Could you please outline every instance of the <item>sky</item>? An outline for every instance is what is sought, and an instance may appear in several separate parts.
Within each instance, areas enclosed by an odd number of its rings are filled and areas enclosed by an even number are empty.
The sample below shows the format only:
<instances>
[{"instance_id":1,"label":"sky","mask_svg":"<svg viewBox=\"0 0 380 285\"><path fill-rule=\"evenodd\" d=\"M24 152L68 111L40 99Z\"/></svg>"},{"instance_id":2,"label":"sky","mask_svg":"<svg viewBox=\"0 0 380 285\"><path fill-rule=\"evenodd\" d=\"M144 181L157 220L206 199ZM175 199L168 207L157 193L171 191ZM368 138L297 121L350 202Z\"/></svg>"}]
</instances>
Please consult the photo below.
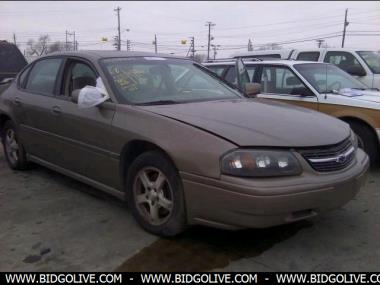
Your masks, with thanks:
<instances>
[{"instance_id":1,"label":"sky","mask_svg":"<svg viewBox=\"0 0 380 285\"><path fill-rule=\"evenodd\" d=\"M75 32L79 49L113 49L112 40L117 33L117 18L115 8L120 7L122 50L126 50L126 41L131 40L131 50L154 51L153 41L156 33L159 52L186 55L190 46L190 36L195 38L195 48L198 53L207 53L208 27L205 23L209 21L215 24L211 29L212 42L217 48L216 58L227 57L236 52L247 50L248 39L252 41L254 49L269 43L280 43L283 48L308 48L317 46L315 39L322 38L329 47L337 47L341 46L345 9L348 9L348 23L345 47L380 50L380 2L376 1L237 1L121 1L53 1L49 2L29 1L0 1L0 40L13 41L13 33L21 52L26 48L26 42L30 39L37 39L40 35L49 34L51 41L65 41L65 31ZM101 42L102 37L106 37L109 42ZM74 36L68 35L68 41L72 40ZM186 40L185 45L180 42Z\"/></svg>"}]
</instances>

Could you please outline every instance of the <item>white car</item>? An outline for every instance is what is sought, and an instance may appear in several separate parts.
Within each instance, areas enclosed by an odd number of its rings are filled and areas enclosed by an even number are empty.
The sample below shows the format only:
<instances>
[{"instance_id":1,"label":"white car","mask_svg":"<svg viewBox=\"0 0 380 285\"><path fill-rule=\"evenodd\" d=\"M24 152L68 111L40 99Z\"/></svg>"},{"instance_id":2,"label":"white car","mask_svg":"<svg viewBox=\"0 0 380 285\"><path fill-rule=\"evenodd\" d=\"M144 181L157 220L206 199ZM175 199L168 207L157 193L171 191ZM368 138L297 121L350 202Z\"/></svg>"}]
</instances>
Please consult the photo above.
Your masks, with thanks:
<instances>
[{"instance_id":1,"label":"white car","mask_svg":"<svg viewBox=\"0 0 380 285\"><path fill-rule=\"evenodd\" d=\"M255 51L239 53L234 54L233 57L251 58L255 57L263 59L267 58L290 59L308 61L313 61L331 63L337 66L355 77L370 88L380 88L380 51L373 51L357 49L339 48L311 48L309 49L287 49L275 50Z\"/></svg>"},{"instance_id":2,"label":"white car","mask_svg":"<svg viewBox=\"0 0 380 285\"><path fill-rule=\"evenodd\" d=\"M380 151L380 92L370 89L358 80L332 64L304 61L285 60L249 61L244 62L246 75L237 70L236 60L203 63L204 65L224 79L241 89L245 89L241 82L245 83L249 82L261 84L261 91L258 97L281 101L319 111L337 117L348 123L358 136L360 145L369 155L373 162L378 160Z\"/></svg>"}]
</instances>

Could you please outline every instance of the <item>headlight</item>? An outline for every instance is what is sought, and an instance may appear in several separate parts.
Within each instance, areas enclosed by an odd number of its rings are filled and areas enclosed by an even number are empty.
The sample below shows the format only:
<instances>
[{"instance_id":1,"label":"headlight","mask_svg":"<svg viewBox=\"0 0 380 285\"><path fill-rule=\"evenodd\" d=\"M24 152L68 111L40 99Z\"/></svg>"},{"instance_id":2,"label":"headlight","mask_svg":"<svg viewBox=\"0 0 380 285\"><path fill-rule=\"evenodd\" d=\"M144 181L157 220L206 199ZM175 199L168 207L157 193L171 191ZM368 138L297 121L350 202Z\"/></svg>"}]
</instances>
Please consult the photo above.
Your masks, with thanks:
<instances>
[{"instance_id":1,"label":"headlight","mask_svg":"<svg viewBox=\"0 0 380 285\"><path fill-rule=\"evenodd\" d=\"M245 177L255 177L284 176L297 175L301 174L302 170L297 159L291 152L287 151L252 150L236 150L224 155L221 160L221 170L223 174Z\"/></svg>"}]
</instances>

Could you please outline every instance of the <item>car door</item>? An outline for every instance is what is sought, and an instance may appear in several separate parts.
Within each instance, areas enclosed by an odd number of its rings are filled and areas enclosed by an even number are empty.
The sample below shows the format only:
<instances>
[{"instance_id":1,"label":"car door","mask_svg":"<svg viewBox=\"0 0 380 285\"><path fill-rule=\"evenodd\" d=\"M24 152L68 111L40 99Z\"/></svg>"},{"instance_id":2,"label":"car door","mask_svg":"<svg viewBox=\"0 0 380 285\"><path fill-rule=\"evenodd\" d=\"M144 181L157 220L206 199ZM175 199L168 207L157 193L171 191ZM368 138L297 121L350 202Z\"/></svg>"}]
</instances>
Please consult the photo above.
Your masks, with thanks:
<instances>
[{"instance_id":1,"label":"car door","mask_svg":"<svg viewBox=\"0 0 380 285\"><path fill-rule=\"evenodd\" d=\"M88 62L83 59L75 58L68 58L65 65L64 74L58 98L59 98L57 105L60 111L60 115L56 117L57 123L57 135L61 138L60 143L60 148L62 151L56 158L56 164L61 167L111 187L116 187L118 181L115 179L119 174L114 172L117 161L109 150L110 146L109 141L113 139L113 133L111 124L115 111L115 103L109 101L104 103L100 106L83 109L79 109L78 105L72 101L71 94L73 90L84 88L86 86L96 86L96 81L99 76L95 68Z\"/></svg>"},{"instance_id":2,"label":"car door","mask_svg":"<svg viewBox=\"0 0 380 285\"><path fill-rule=\"evenodd\" d=\"M57 110L56 105L57 100L55 95L57 91L57 82L63 65L64 59L51 57L36 61L31 67L28 67L20 77L21 82L19 82L17 94L14 96L13 109L19 123L19 127L20 137L27 152L33 156L46 161L51 162L57 152L55 135Z\"/></svg>"},{"instance_id":3,"label":"car door","mask_svg":"<svg viewBox=\"0 0 380 285\"><path fill-rule=\"evenodd\" d=\"M289 67L282 65L262 65L261 63L258 76L259 80L258 80L261 85L261 92L258 97L276 100L280 100L286 103L292 104L316 110L318 110L318 98L301 80Z\"/></svg>"}]
</instances>

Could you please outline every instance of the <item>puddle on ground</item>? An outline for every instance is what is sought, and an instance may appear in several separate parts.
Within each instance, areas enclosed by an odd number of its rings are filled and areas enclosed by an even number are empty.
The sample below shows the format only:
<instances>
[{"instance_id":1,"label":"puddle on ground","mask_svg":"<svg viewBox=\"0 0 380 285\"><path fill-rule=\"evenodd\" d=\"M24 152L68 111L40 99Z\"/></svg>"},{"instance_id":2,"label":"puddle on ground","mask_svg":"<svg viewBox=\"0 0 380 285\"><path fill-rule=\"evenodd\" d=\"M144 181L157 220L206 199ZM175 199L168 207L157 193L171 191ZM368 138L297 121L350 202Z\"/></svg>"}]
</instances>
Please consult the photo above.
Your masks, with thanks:
<instances>
[{"instance_id":1,"label":"puddle on ground","mask_svg":"<svg viewBox=\"0 0 380 285\"><path fill-rule=\"evenodd\" d=\"M227 231L201 227L195 227L190 229L182 235L172 238L163 238L159 239L149 246L143 249L138 253L124 262L116 271L126 272L133 271L148 271L171 272L211 271L211 270L225 267L231 262L243 258L256 257L276 244L292 237L301 229L312 226L311 221L301 221L292 224L265 229L255 229L236 231Z\"/></svg>"}]
</instances>

